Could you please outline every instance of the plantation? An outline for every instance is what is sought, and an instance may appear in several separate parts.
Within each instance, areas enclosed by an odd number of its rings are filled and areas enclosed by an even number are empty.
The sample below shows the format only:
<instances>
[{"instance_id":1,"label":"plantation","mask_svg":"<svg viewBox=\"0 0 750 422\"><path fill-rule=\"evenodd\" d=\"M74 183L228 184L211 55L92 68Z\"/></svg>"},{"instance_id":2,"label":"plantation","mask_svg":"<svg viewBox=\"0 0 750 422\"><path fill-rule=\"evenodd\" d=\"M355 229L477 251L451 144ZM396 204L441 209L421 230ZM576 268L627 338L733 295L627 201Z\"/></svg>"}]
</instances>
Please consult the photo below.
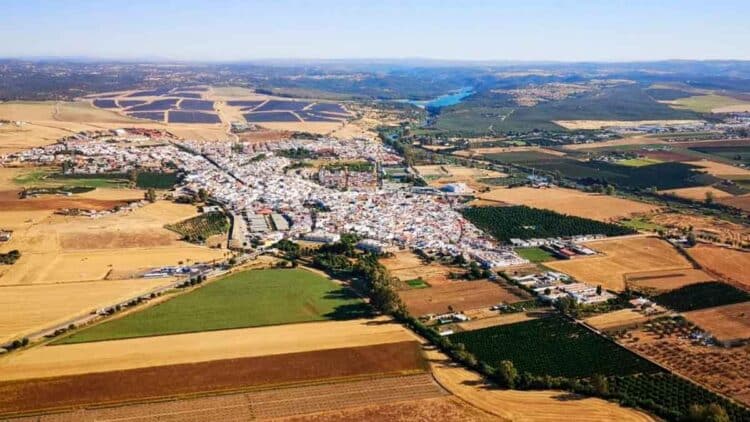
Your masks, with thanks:
<instances>
[{"instance_id":1,"label":"plantation","mask_svg":"<svg viewBox=\"0 0 750 422\"><path fill-rule=\"evenodd\" d=\"M652 411L668 420L685 420L691 405L707 405L713 403L719 404L727 413L731 421L745 421L750 420L750 410L726 399L710 391L677 376L666 373L655 373L651 374L643 374L621 377L613 377L609 379L609 389L611 395L620 399L626 404L635 405Z\"/></svg>"},{"instance_id":2,"label":"plantation","mask_svg":"<svg viewBox=\"0 0 750 422\"><path fill-rule=\"evenodd\" d=\"M229 228L229 224L225 215L220 212L212 212L202 214L174 224L165 225L166 228L182 235L184 240L195 243L202 243L210 237L214 235L222 234L227 232Z\"/></svg>"},{"instance_id":3,"label":"plantation","mask_svg":"<svg viewBox=\"0 0 750 422\"><path fill-rule=\"evenodd\" d=\"M553 211L537 209L524 206L512 206L510 207L475 207L463 209L463 213L466 218L478 227L486 231L500 241L508 241L513 238L527 239L592 234L602 234L608 236L615 236L635 233L634 229L613 224L577 217L560 214Z\"/></svg>"},{"instance_id":4,"label":"plantation","mask_svg":"<svg viewBox=\"0 0 750 422\"><path fill-rule=\"evenodd\" d=\"M707 282L703 283L693 284L659 295L652 298L659 304L680 312L684 312L725 305L743 302L750 300L750 294L725 283L719 282Z\"/></svg>"},{"instance_id":5,"label":"plantation","mask_svg":"<svg viewBox=\"0 0 750 422\"><path fill-rule=\"evenodd\" d=\"M335 319L350 319L369 315L369 308L349 289L342 287L315 273L299 269L272 269L247 271L234 274L205 286L152 307L89 328L62 339L58 343L63 344L217 330Z\"/></svg>"},{"instance_id":6,"label":"plantation","mask_svg":"<svg viewBox=\"0 0 750 422\"><path fill-rule=\"evenodd\" d=\"M537 376L588 377L594 374L601 374L607 376L641 373L655 373L661 371L658 367L613 343L562 317L557 316L453 334L449 338L454 344L463 343L469 353L474 354L479 361L495 367L501 360L511 360L520 373L527 372Z\"/></svg>"},{"instance_id":7,"label":"plantation","mask_svg":"<svg viewBox=\"0 0 750 422\"><path fill-rule=\"evenodd\" d=\"M136 180L136 186L140 188L169 189L179 182L179 177L177 173L146 172L138 172Z\"/></svg>"}]
</instances>

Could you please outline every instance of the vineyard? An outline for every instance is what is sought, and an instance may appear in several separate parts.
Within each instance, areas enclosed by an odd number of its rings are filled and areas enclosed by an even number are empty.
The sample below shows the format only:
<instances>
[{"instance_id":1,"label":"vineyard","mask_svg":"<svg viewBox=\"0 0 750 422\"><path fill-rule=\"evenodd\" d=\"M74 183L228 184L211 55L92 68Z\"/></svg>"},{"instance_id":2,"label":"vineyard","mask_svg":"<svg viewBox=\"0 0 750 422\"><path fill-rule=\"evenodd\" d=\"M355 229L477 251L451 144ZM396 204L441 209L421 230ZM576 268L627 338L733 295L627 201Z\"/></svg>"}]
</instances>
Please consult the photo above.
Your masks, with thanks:
<instances>
[{"instance_id":1,"label":"vineyard","mask_svg":"<svg viewBox=\"0 0 750 422\"><path fill-rule=\"evenodd\" d=\"M623 376L638 373L655 373L661 371L658 367L613 343L570 321L561 317L550 317L472 331L461 332L450 336L450 340L455 344L462 343L470 353L474 354L478 360L493 367L503 360L511 360L520 373L528 372L534 375L545 375L569 377L587 377L595 374Z\"/></svg>"},{"instance_id":2,"label":"vineyard","mask_svg":"<svg viewBox=\"0 0 750 422\"><path fill-rule=\"evenodd\" d=\"M692 284L654 297L654 300L661 305L680 312L685 312L712 307L744 302L750 300L750 294L724 283L718 282L706 282L704 283Z\"/></svg>"},{"instance_id":3,"label":"vineyard","mask_svg":"<svg viewBox=\"0 0 750 422\"><path fill-rule=\"evenodd\" d=\"M202 214L174 224L167 225L164 227L183 236L184 240L195 243L202 243L211 236L226 233L229 228L229 224L224 214L220 212L212 212Z\"/></svg>"},{"instance_id":4,"label":"vineyard","mask_svg":"<svg viewBox=\"0 0 750 422\"><path fill-rule=\"evenodd\" d=\"M512 206L508 207L476 207L468 208L463 211L464 216L478 227L488 232L501 241L508 241L513 238L527 239L590 234L602 234L608 236L616 236L636 233L631 228L584 218L560 214L553 211L537 209L524 206Z\"/></svg>"},{"instance_id":5,"label":"vineyard","mask_svg":"<svg viewBox=\"0 0 750 422\"><path fill-rule=\"evenodd\" d=\"M745 421L750 420L750 410L713 393L699 386L672 374L664 373L644 374L621 377L613 377L609 379L609 388L612 395L617 396L626 404L636 405L652 411L669 420L684 420L688 413L689 406L697 404L704 405L715 403L721 405L727 413L732 421Z\"/></svg>"}]
</instances>

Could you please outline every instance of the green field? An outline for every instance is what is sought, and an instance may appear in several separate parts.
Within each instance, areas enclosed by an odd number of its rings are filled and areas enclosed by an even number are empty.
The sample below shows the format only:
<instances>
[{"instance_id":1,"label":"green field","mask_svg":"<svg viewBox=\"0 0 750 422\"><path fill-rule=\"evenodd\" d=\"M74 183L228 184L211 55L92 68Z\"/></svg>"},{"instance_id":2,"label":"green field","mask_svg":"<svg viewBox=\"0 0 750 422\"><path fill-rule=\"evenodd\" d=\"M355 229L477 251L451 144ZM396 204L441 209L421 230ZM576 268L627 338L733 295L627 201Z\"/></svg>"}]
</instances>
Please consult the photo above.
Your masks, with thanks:
<instances>
[{"instance_id":1,"label":"green field","mask_svg":"<svg viewBox=\"0 0 750 422\"><path fill-rule=\"evenodd\" d=\"M750 294L724 283L718 282L706 282L686 286L658 295L653 298L657 303L677 311L683 312L743 302L750 300Z\"/></svg>"},{"instance_id":2,"label":"green field","mask_svg":"<svg viewBox=\"0 0 750 422\"><path fill-rule=\"evenodd\" d=\"M651 231L663 230L666 229L662 226L651 222L646 218L642 217L638 217L619 221L619 224L636 230Z\"/></svg>"},{"instance_id":3,"label":"green field","mask_svg":"<svg viewBox=\"0 0 750 422\"><path fill-rule=\"evenodd\" d=\"M502 360L511 360L519 372L528 372L534 375L545 376L586 377L596 374L608 376L660 372L659 368L625 349L562 317L557 316L453 334L449 338L454 344L461 343L480 361L494 367Z\"/></svg>"},{"instance_id":4,"label":"green field","mask_svg":"<svg viewBox=\"0 0 750 422\"><path fill-rule=\"evenodd\" d=\"M210 283L203 287L144 310L85 329L56 343L65 344L226 329L326 320L359 318L370 315L369 307L351 291L315 273L300 269L271 269L240 272Z\"/></svg>"},{"instance_id":5,"label":"green field","mask_svg":"<svg viewBox=\"0 0 750 422\"><path fill-rule=\"evenodd\" d=\"M427 283L421 278L415 278L417 279L413 279L405 281L405 282L410 288L414 289L418 289L427 288L431 286Z\"/></svg>"},{"instance_id":6,"label":"green field","mask_svg":"<svg viewBox=\"0 0 750 422\"><path fill-rule=\"evenodd\" d=\"M24 187L51 187L74 188L86 187L97 188L118 188L127 186L128 181L121 178L113 178L103 175L100 177L84 177L70 176L43 170L36 170L31 172L22 174L14 178L14 183Z\"/></svg>"},{"instance_id":7,"label":"green field","mask_svg":"<svg viewBox=\"0 0 750 422\"><path fill-rule=\"evenodd\" d=\"M622 160L617 162L617 164L631 167L639 167L646 166L663 162L661 160L645 158L634 158L632 159L628 159Z\"/></svg>"},{"instance_id":8,"label":"green field","mask_svg":"<svg viewBox=\"0 0 750 422\"><path fill-rule=\"evenodd\" d=\"M529 248L520 248L514 249L521 257L530 261L534 263L538 263L545 262L556 259L554 255L547 251L537 247L533 247Z\"/></svg>"},{"instance_id":9,"label":"green field","mask_svg":"<svg viewBox=\"0 0 750 422\"><path fill-rule=\"evenodd\" d=\"M690 110L703 113L708 113L717 108L736 105L750 105L750 103L730 97L726 96L710 94L711 95L698 95L672 100L672 104L677 108Z\"/></svg>"}]
</instances>

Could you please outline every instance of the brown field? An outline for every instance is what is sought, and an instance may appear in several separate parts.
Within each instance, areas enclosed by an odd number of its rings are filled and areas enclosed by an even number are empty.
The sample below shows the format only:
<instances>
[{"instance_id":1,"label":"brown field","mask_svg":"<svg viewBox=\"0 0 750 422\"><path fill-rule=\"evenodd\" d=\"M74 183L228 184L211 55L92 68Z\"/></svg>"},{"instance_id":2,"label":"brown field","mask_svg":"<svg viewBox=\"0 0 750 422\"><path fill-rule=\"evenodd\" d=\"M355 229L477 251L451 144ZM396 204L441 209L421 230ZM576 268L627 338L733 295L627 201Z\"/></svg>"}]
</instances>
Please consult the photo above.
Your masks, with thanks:
<instances>
[{"instance_id":1,"label":"brown field","mask_svg":"<svg viewBox=\"0 0 750 422\"><path fill-rule=\"evenodd\" d=\"M640 325L648 321L651 318L633 309L623 309L589 317L583 321L601 331L607 331L627 327L631 327Z\"/></svg>"},{"instance_id":2,"label":"brown field","mask_svg":"<svg viewBox=\"0 0 750 422\"><path fill-rule=\"evenodd\" d=\"M0 285L71 282L111 279L129 279L143 271L156 266L175 265L180 261L205 262L224 258L226 251L198 246L179 241L179 236L162 226L198 214L194 206L159 201L153 204L148 204L132 212L107 216L95 219L54 215L50 210L28 212L0 210L0 227L14 230L13 239L2 246L0 251L7 249L18 249L23 254L16 264L0 268ZM119 194L116 190L103 190L98 194L98 189L89 194L110 197ZM82 198L88 201L99 200L92 198Z\"/></svg>"},{"instance_id":3,"label":"brown field","mask_svg":"<svg viewBox=\"0 0 750 422\"><path fill-rule=\"evenodd\" d=\"M603 221L609 221L627 217L637 214L649 213L659 209L653 205L606 195L585 193L577 190L561 188L553 188L539 189L528 187L520 187L516 188L496 188L486 193L477 194L477 204L483 204L481 200L488 201L497 201L517 205L526 205L531 207L548 209L560 213Z\"/></svg>"},{"instance_id":4,"label":"brown field","mask_svg":"<svg viewBox=\"0 0 750 422\"><path fill-rule=\"evenodd\" d=\"M687 154L673 151L652 151L640 150L639 153L644 155L648 158L668 162L676 161L678 162L691 161L695 159L695 157Z\"/></svg>"},{"instance_id":5,"label":"brown field","mask_svg":"<svg viewBox=\"0 0 750 422\"><path fill-rule=\"evenodd\" d=\"M697 187L693 187L659 191L660 194L671 194L678 197L698 201L704 201L708 192L712 194L714 199L732 198L733 195L710 186L701 186Z\"/></svg>"},{"instance_id":6,"label":"brown field","mask_svg":"<svg viewBox=\"0 0 750 422\"><path fill-rule=\"evenodd\" d=\"M698 269L682 269L678 270L669 270L640 272L626 275L626 284L636 290L643 290L655 292L667 291L693 284L702 282L713 281L715 278Z\"/></svg>"},{"instance_id":7,"label":"brown field","mask_svg":"<svg viewBox=\"0 0 750 422\"><path fill-rule=\"evenodd\" d=\"M726 177L746 176L750 176L750 170L710 160L700 160L698 161L689 161L684 163L686 164L695 165L707 173L714 176L728 178Z\"/></svg>"},{"instance_id":8,"label":"brown field","mask_svg":"<svg viewBox=\"0 0 750 422\"><path fill-rule=\"evenodd\" d=\"M663 144L667 142L657 139L659 138L650 138L646 136L633 136L625 138L599 142L578 144L572 144L564 145L562 148L566 150L581 150L614 147L628 145L642 145Z\"/></svg>"},{"instance_id":9,"label":"brown field","mask_svg":"<svg viewBox=\"0 0 750 422\"><path fill-rule=\"evenodd\" d=\"M19 199L20 190L10 190L8 191L0 191L0 211L49 210L55 210L67 208L76 208L99 211L112 209L117 206L127 205L127 200L106 200L74 196L67 197L59 196L44 196L33 198ZM143 197L135 197L130 200L139 200Z\"/></svg>"},{"instance_id":10,"label":"brown field","mask_svg":"<svg viewBox=\"0 0 750 422\"><path fill-rule=\"evenodd\" d=\"M460 150L453 153L455 155L465 157L471 157L489 154L495 154L511 152L536 152L560 157L566 155L566 153L552 149L535 146L510 146L506 147L496 147L476 148L464 150Z\"/></svg>"},{"instance_id":11,"label":"brown field","mask_svg":"<svg viewBox=\"0 0 750 422\"><path fill-rule=\"evenodd\" d=\"M628 332L632 337L620 340L621 344L674 371L713 390L733 398L745 404L750 406L750 377L745 376L750 372L750 346L736 347L732 348L710 347L692 343L689 339L675 335L665 335L651 333L640 330Z\"/></svg>"},{"instance_id":12,"label":"brown field","mask_svg":"<svg viewBox=\"0 0 750 422\"><path fill-rule=\"evenodd\" d=\"M96 372L104 372L156 366L191 363L203 361L261 356L409 341L414 340L414 336L399 324L393 323L385 317L378 319L317 322L182 334L96 342L37 347L0 358L0 380L11 380L72 375Z\"/></svg>"},{"instance_id":13,"label":"brown field","mask_svg":"<svg viewBox=\"0 0 750 422\"><path fill-rule=\"evenodd\" d=\"M44 379L13 381L0 383L0 412L7 413L68 407L139 400L151 400L162 397L177 397L198 393L229 391L243 388L272 385L281 386L285 384L388 374L405 374L425 371L425 364L418 341L360 347L350 347L310 352L294 353L143 368L101 373L93 373ZM419 387L427 387L433 397L440 394L440 390L424 375L416 378L400 377L398 387L391 382L390 387L395 387L406 393L421 392ZM253 394L284 396L284 390ZM326 386L312 386L307 389L326 389ZM367 384L378 384L379 380L369 380ZM328 388L329 394L338 390ZM355 389L347 388L347 394Z\"/></svg>"},{"instance_id":14,"label":"brown field","mask_svg":"<svg viewBox=\"0 0 750 422\"><path fill-rule=\"evenodd\" d=\"M0 287L0 344L56 324L61 324L75 317L146 292L152 289L169 283L172 279L167 278L155 280L127 280L37 285Z\"/></svg>"},{"instance_id":15,"label":"brown field","mask_svg":"<svg viewBox=\"0 0 750 422\"><path fill-rule=\"evenodd\" d=\"M741 195L729 198L723 198L717 201L722 204L730 206L746 211L750 211L750 194Z\"/></svg>"},{"instance_id":16,"label":"brown field","mask_svg":"<svg viewBox=\"0 0 750 422\"><path fill-rule=\"evenodd\" d=\"M559 120L553 122L568 129L574 130L599 129L609 127L634 127L648 124L671 125L678 125L696 123L701 121L695 120L652 120L630 121L604 120Z\"/></svg>"},{"instance_id":17,"label":"brown field","mask_svg":"<svg viewBox=\"0 0 750 422\"><path fill-rule=\"evenodd\" d=\"M440 286L453 283L448 277L450 272L454 270L450 267L437 263L431 263L427 264L417 255L409 251L401 251L395 253L393 257L379 259L380 261L389 271L391 275L402 281L406 281L422 277L422 279L432 286Z\"/></svg>"},{"instance_id":18,"label":"brown field","mask_svg":"<svg viewBox=\"0 0 750 422\"><path fill-rule=\"evenodd\" d=\"M732 244L739 244L750 242L750 228L734 223L707 216L691 214L661 213L650 217L651 221L656 224L671 228L676 228L682 230L692 228L695 233L698 237L707 237L716 238L722 242Z\"/></svg>"},{"instance_id":19,"label":"brown field","mask_svg":"<svg viewBox=\"0 0 750 422\"><path fill-rule=\"evenodd\" d=\"M431 365L434 377L442 387L471 405L504 420L521 421L540 421L557 422L561 420L592 421L654 421L649 415L633 409L621 407L616 404L601 399L580 397L563 391L525 391L496 389L477 374L451 362L440 352L427 349L426 353Z\"/></svg>"},{"instance_id":20,"label":"brown field","mask_svg":"<svg viewBox=\"0 0 750 422\"><path fill-rule=\"evenodd\" d=\"M490 311L486 309L471 311L464 313L472 319L471 321L453 324L463 331L468 331L497 326L512 324L548 316L548 312L544 311L520 312L505 314L498 314L497 311ZM490 316L485 315L490 314Z\"/></svg>"},{"instance_id":21,"label":"brown field","mask_svg":"<svg viewBox=\"0 0 750 422\"><path fill-rule=\"evenodd\" d=\"M487 281L455 281L448 284L428 288L399 291L399 295L413 315L423 315L433 313L444 313L449 311L448 307L452 306L455 311L461 311L482 308L501 303L514 303L525 299L494 283Z\"/></svg>"},{"instance_id":22,"label":"brown field","mask_svg":"<svg viewBox=\"0 0 750 422\"><path fill-rule=\"evenodd\" d=\"M750 103L745 103L743 104L738 104L719 107L713 108L711 110L712 113L743 113L750 112Z\"/></svg>"},{"instance_id":23,"label":"brown field","mask_svg":"<svg viewBox=\"0 0 750 422\"><path fill-rule=\"evenodd\" d=\"M496 178L507 177L507 174L500 172L475 168L451 165L429 165L415 167L421 176L432 178L428 182L429 186L440 187L449 183L465 183L473 189L478 190L483 189L489 186L480 182L482 178Z\"/></svg>"},{"instance_id":24,"label":"brown field","mask_svg":"<svg viewBox=\"0 0 750 422\"><path fill-rule=\"evenodd\" d=\"M629 237L587 242L587 246L603 254L604 256L587 257L573 260L564 260L545 263L547 266L570 275L580 281L596 285L601 285L606 289L617 291L623 291L626 286L625 279L646 271L693 269L692 265L668 243L655 237L647 237L631 236Z\"/></svg>"},{"instance_id":25,"label":"brown field","mask_svg":"<svg viewBox=\"0 0 750 422\"><path fill-rule=\"evenodd\" d=\"M688 312L684 314L686 318L703 329L709 332L717 339L722 342L733 342L741 340L750 339L750 302L734 304Z\"/></svg>"},{"instance_id":26,"label":"brown field","mask_svg":"<svg viewBox=\"0 0 750 422\"><path fill-rule=\"evenodd\" d=\"M318 385L295 386L282 388L186 398L174 400L98 408L79 409L75 411L43 416L44 422L71 421L107 421L120 420L155 421L176 420L189 422L208 421L289 420L300 421L335 420L356 420L361 415L366 421L403 420L440 415L442 420L461 420L488 421L486 414L451 396L445 396L429 376L424 375L394 376L363 380L341 381L327 381ZM10 419L14 422L26 422L37 421L38 417L30 416Z\"/></svg>"},{"instance_id":27,"label":"brown field","mask_svg":"<svg viewBox=\"0 0 750 422\"><path fill-rule=\"evenodd\" d=\"M747 275L747 271L750 266L750 252L745 252L738 250L704 244L700 244L695 247L689 249L688 252L703 268L706 272L734 285L745 290L750 290L750 279Z\"/></svg>"}]
</instances>

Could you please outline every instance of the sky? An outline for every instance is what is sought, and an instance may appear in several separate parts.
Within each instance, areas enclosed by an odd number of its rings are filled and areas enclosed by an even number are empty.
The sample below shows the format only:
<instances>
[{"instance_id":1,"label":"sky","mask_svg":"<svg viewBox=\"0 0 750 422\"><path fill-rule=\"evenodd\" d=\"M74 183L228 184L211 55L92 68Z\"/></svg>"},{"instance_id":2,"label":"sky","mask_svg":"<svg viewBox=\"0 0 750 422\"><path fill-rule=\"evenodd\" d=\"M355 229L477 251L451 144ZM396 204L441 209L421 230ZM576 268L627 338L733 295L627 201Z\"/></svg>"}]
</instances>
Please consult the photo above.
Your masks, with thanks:
<instances>
[{"instance_id":1,"label":"sky","mask_svg":"<svg viewBox=\"0 0 750 422\"><path fill-rule=\"evenodd\" d=\"M680 59L750 59L750 0L718 0L621 0L440 1L436 0L334 0L201 1L191 0L63 1L3 0L0 4L0 57L81 57L103 59L161 59L187 61L238 61L273 58L312 59L424 58L460 60L582 61L622 61Z\"/></svg>"}]
</instances>

